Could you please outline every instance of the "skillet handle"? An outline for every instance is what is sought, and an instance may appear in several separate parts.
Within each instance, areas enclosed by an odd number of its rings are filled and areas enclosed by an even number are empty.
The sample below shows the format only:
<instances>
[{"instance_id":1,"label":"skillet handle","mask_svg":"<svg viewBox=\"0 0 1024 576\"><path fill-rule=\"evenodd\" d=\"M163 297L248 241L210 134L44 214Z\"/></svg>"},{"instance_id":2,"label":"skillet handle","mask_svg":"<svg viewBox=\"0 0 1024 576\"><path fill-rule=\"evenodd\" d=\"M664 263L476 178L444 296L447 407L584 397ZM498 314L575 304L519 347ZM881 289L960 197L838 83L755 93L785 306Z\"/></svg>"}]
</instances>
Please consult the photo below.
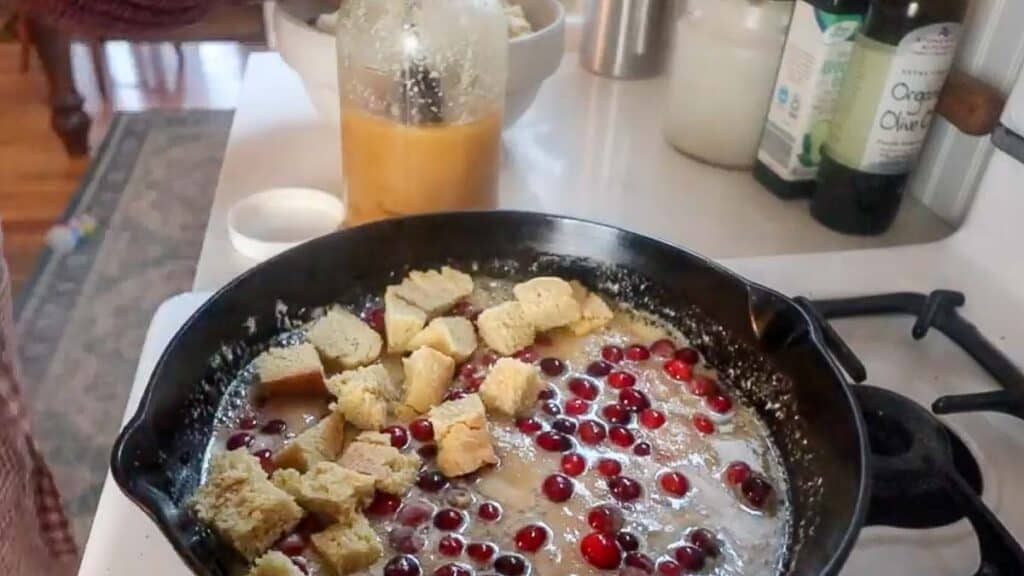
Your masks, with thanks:
<instances>
[{"instance_id":1,"label":"skillet handle","mask_svg":"<svg viewBox=\"0 0 1024 576\"><path fill-rule=\"evenodd\" d=\"M970 522L976 534L979 543L981 563L974 576L1015 576L1024 574L1024 550L973 490L956 471L945 471L947 485L951 488L952 494Z\"/></svg>"},{"instance_id":2,"label":"skillet handle","mask_svg":"<svg viewBox=\"0 0 1024 576\"><path fill-rule=\"evenodd\" d=\"M856 355L842 339L825 318L820 314L811 301L804 297L800 296L793 299L799 307L806 313L819 328L823 336L829 352L855 383L863 383L867 377L866 370L863 364Z\"/></svg>"}]
</instances>

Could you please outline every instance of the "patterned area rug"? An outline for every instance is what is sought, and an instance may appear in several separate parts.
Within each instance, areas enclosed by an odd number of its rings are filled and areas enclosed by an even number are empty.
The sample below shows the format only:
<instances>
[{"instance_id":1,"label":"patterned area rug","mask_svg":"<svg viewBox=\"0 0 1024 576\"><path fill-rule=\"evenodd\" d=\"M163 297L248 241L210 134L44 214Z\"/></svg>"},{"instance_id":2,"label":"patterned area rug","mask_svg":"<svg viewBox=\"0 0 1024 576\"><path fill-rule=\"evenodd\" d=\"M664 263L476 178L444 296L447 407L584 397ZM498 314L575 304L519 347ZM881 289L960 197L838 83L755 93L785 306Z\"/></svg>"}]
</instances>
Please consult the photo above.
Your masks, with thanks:
<instances>
[{"instance_id":1,"label":"patterned area rug","mask_svg":"<svg viewBox=\"0 0 1024 576\"><path fill-rule=\"evenodd\" d=\"M164 300L191 287L233 113L225 111L164 111L118 115L66 215L90 214L98 223L97 233L75 251L62 255L49 252L41 258L34 280L23 290L16 305L19 351L36 438L55 475L79 543L84 545L108 466L110 448L119 428L146 329L157 306Z\"/></svg>"}]
</instances>

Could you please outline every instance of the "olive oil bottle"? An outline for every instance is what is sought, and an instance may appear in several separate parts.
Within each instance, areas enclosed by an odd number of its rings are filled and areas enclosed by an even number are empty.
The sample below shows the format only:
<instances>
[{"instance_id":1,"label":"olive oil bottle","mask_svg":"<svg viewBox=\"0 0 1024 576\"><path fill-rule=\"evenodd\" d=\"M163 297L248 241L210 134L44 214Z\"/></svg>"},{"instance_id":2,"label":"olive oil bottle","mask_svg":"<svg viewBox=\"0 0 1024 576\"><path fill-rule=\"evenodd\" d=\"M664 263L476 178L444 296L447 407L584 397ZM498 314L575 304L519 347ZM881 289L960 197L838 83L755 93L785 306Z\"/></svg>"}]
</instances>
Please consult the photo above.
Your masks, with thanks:
<instances>
[{"instance_id":1,"label":"olive oil bottle","mask_svg":"<svg viewBox=\"0 0 1024 576\"><path fill-rule=\"evenodd\" d=\"M811 205L812 215L820 222L837 231L854 234L879 234L888 229L897 214L907 177L922 147L933 117L936 104L952 63L968 0L871 0L866 20L857 38L838 101L830 132L822 151L822 161Z\"/></svg>"}]
</instances>

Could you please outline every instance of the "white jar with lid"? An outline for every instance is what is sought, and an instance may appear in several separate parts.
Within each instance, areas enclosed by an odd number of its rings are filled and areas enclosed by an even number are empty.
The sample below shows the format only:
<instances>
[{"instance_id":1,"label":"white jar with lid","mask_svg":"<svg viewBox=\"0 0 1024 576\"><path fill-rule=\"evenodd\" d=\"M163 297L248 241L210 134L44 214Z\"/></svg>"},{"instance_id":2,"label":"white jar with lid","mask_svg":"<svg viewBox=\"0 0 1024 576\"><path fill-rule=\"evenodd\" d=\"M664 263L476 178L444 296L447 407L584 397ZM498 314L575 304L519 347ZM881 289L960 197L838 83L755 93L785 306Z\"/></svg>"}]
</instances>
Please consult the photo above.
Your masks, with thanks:
<instances>
[{"instance_id":1,"label":"white jar with lid","mask_svg":"<svg viewBox=\"0 0 1024 576\"><path fill-rule=\"evenodd\" d=\"M793 0L682 0L677 6L665 123L666 139L678 150L705 162L729 168L748 169L753 166L793 7Z\"/></svg>"}]
</instances>

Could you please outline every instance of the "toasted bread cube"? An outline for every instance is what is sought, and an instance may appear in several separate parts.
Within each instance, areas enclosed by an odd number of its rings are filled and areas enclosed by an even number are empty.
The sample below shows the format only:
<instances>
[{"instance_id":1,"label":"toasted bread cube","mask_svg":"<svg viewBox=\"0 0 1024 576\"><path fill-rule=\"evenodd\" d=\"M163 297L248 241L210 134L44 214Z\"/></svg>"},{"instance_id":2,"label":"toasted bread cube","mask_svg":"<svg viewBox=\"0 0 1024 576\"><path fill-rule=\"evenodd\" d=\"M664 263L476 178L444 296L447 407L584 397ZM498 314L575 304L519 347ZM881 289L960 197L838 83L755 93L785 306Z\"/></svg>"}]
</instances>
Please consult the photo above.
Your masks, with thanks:
<instances>
[{"instance_id":1,"label":"toasted bread cube","mask_svg":"<svg viewBox=\"0 0 1024 576\"><path fill-rule=\"evenodd\" d=\"M310 538L312 546L327 564L339 575L344 575L365 570L374 564L383 555L383 549L375 532L362 514L355 514L350 517L331 526L321 532L312 534Z\"/></svg>"},{"instance_id":2,"label":"toasted bread cube","mask_svg":"<svg viewBox=\"0 0 1024 576\"><path fill-rule=\"evenodd\" d=\"M513 288L513 292L516 298L522 306L527 319L532 323L537 331L544 331L559 327L565 326L580 319L581 315L580 304L573 296L573 290L569 283L558 277L537 277L525 282L517 284Z\"/></svg>"},{"instance_id":3,"label":"toasted bread cube","mask_svg":"<svg viewBox=\"0 0 1024 576\"><path fill-rule=\"evenodd\" d=\"M273 484L293 497L302 507L309 511L327 515L340 520L359 511L372 499L374 491L374 478L363 473L345 468L333 462L321 462L300 476L295 470L288 469L276 470L272 477Z\"/></svg>"},{"instance_id":4,"label":"toasted bread cube","mask_svg":"<svg viewBox=\"0 0 1024 576\"><path fill-rule=\"evenodd\" d=\"M344 415L347 421L359 428L377 430L384 426L386 422L388 406L385 390L391 390L390 375L381 364L348 371L328 379L327 386L330 392L337 397L337 402L331 408Z\"/></svg>"},{"instance_id":5,"label":"toasted bread cube","mask_svg":"<svg viewBox=\"0 0 1024 576\"><path fill-rule=\"evenodd\" d=\"M335 461L340 454L344 443L345 420L339 413L332 412L315 425L301 433L276 452L273 459L275 465L279 468L290 468L304 473L321 461Z\"/></svg>"},{"instance_id":6,"label":"toasted bread cube","mask_svg":"<svg viewBox=\"0 0 1024 576\"><path fill-rule=\"evenodd\" d=\"M429 410L428 417L433 427L435 439L442 439L454 425L460 423L472 428L478 428L486 425L486 413L484 405L478 394L471 394L457 400L447 401Z\"/></svg>"},{"instance_id":7,"label":"toasted bread cube","mask_svg":"<svg viewBox=\"0 0 1024 576\"><path fill-rule=\"evenodd\" d=\"M417 454L405 454L388 444L378 443L379 438L369 437L364 442L361 436L348 446L338 463L345 468L373 476L376 489L382 492L399 495L404 495L412 486L415 481L422 462Z\"/></svg>"},{"instance_id":8,"label":"toasted bread cube","mask_svg":"<svg viewBox=\"0 0 1024 576\"><path fill-rule=\"evenodd\" d=\"M409 341L424 328L427 320L427 314L421 309L403 300L397 293L398 286L389 286L385 292L385 329L389 351L393 353L406 351L412 349L409 345Z\"/></svg>"},{"instance_id":9,"label":"toasted bread cube","mask_svg":"<svg viewBox=\"0 0 1024 576\"><path fill-rule=\"evenodd\" d=\"M478 428L471 428L462 423L455 423L438 442L437 464L442 474L448 477L456 477L471 473L486 465L496 464L498 460L493 448L490 435L486 425Z\"/></svg>"},{"instance_id":10,"label":"toasted bread cube","mask_svg":"<svg viewBox=\"0 0 1024 576\"><path fill-rule=\"evenodd\" d=\"M478 393L488 409L510 416L514 416L524 412L533 405L543 385L539 377L537 368L513 358L501 358L493 366L480 387Z\"/></svg>"},{"instance_id":11,"label":"toasted bread cube","mask_svg":"<svg viewBox=\"0 0 1024 576\"><path fill-rule=\"evenodd\" d=\"M258 558L247 576L303 576L302 571L285 555L281 552L273 550Z\"/></svg>"},{"instance_id":12,"label":"toasted bread cube","mask_svg":"<svg viewBox=\"0 0 1024 576\"><path fill-rule=\"evenodd\" d=\"M294 528L303 515L302 509L289 494L281 490L268 480L257 458L243 449L217 454L212 458L207 481L199 487L192 502L195 512L200 520L210 525L231 545L246 558L253 559L259 556L284 534Z\"/></svg>"},{"instance_id":13,"label":"toasted bread cube","mask_svg":"<svg viewBox=\"0 0 1024 576\"><path fill-rule=\"evenodd\" d=\"M455 363L453 359L429 347L420 347L403 361L405 376L405 396L402 403L406 407L418 414L423 414L441 402L451 382L454 372Z\"/></svg>"},{"instance_id":14,"label":"toasted bread cube","mask_svg":"<svg viewBox=\"0 0 1024 576\"><path fill-rule=\"evenodd\" d=\"M453 358L457 363L463 362L469 358L477 347L477 338L472 322L463 317L441 317L433 320L408 342L411 350L425 345Z\"/></svg>"},{"instance_id":15,"label":"toasted bread cube","mask_svg":"<svg viewBox=\"0 0 1024 576\"><path fill-rule=\"evenodd\" d=\"M307 338L317 350L324 363L328 368L338 371L367 365L375 361L381 353L382 339L378 333L356 316L340 307L334 307L325 315L312 323L307 332Z\"/></svg>"},{"instance_id":16,"label":"toasted bread cube","mask_svg":"<svg viewBox=\"0 0 1024 576\"><path fill-rule=\"evenodd\" d=\"M259 379L261 392L271 396L292 394L297 395L325 394L323 366L314 346L308 343L302 343L294 346L284 347L272 347L258 356L253 362Z\"/></svg>"},{"instance_id":17,"label":"toasted bread cube","mask_svg":"<svg viewBox=\"0 0 1024 576\"><path fill-rule=\"evenodd\" d=\"M517 301L510 301L486 309L478 316L477 325L481 337L488 346L503 355L510 355L533 343L536 335L536 329L527 317L522 304Z\"/></svg>"},{"instance_id":18,"label":"toasted bread cube","mask_svg":"<svg viewBox=\"0 0 1024 576\"><path fill-rule=\"evenodd\" d=\"M395 294L407 302L423 310L430 316L435 316L448 310L458 301L468 296L472 293L474 286L472 278L468 275L452 268L445 266L439 272L435 270L421 271L412 271L402 283L395 287Z\"/></svg>"},{"instance_id":19,"label":"toasted bread cube","mask_svg":"<svg viewBox=\"0 0 1024 576\"><path fill-rule=\"evenodd\" d=\"M598 295L590 291L580 283L574 280L570 282L573 292L573 297L580 303L581 311L581 318L575 322L569 324L568 328L577 336L582 336L603 328L614 318L614 313Z\"/></svg>"},{"instance_id":20,"label":"toasted bread cube","mask_svg":"<svg viewBox=\"0 0 1024 576\"><path fill-rule=\"evenodd\" d=\"M370 431L364 431L359 433L353 441L354 442L360 442L387 446L391 446L391 436L386 433Z\"/></svg>"}]
</instances>

